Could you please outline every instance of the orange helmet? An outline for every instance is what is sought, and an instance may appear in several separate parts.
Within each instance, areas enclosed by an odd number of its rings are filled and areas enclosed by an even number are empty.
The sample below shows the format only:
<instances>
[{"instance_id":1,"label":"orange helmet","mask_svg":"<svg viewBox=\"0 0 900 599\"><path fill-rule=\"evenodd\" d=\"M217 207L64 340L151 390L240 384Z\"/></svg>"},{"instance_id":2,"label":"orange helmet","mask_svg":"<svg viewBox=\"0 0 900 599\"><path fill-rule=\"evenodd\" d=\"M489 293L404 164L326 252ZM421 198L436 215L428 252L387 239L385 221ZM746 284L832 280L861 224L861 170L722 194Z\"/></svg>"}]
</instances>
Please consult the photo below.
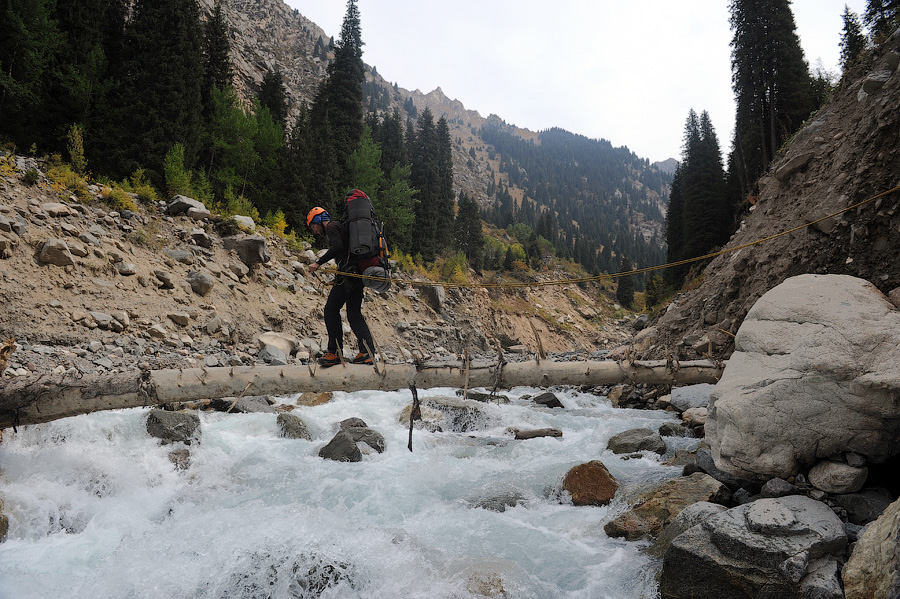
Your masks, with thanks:
<instances>
[{"instance_id":1,"label":"orange helmet","mask_svg":"<svg viewBox=\"0 0 900 599\"><path fill-rule=\"evenodd\" d=\"M319 223L320 224L331 220L330 216L326 210L320 207L313 207L309 212L307 216L307 224L311 229L311 225Z\"/></svg>"}]
</instances>

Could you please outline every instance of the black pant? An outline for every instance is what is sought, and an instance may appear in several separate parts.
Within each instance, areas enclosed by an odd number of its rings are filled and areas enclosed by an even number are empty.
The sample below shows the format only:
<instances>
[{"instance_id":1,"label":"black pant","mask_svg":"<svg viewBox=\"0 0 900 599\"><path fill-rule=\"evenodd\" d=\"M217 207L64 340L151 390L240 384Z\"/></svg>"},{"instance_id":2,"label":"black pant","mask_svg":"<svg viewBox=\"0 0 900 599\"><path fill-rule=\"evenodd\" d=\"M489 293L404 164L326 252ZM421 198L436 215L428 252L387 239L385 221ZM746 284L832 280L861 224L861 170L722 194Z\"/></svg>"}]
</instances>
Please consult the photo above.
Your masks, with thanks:
<instances>
[{"instance_id":1,"label":"black pant","mask_svg":"<svg viewBox=\"0 0 900 599\"><path fill-rule=\"evenodd\" d=\"M361 309L364 291L364 286L360 279L338 275L330 291L324 307L324 318L328 336L327 351L337 354L342 347L342 341L343 333L340 312L341 308L346 304L348 321L352 331L356 335L360 352L368 354L374 358L375 348L373 339L368 326L362 314Z\"/></svg>"}]
</instances>

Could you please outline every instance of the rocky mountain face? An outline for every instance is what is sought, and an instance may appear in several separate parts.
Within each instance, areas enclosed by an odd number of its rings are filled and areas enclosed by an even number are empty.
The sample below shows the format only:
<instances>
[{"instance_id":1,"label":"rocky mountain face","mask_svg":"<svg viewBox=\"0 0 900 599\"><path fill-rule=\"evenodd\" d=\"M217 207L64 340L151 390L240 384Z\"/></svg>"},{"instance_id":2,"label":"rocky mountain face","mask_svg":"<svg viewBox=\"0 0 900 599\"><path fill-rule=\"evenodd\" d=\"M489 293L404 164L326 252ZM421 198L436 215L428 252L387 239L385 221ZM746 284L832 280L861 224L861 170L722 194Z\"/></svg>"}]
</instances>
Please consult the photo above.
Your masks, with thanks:
<instances>
[{"instance_id":1,"label":"rocky mountain face","mask_svg":"<svg viewBox=\"0 0 900 599\"><path fill-rule=\"evenodd\" d=\"M266 70L278 67L285 76L285 86L289 102L289 122L293 122L304 102L311 102L326 72L327 62L313 54L320 39L327 47L329 38L323 30L281 0L227 0L223 5L223 12L231 33L231 54L236 74L235 86L242 98L247 99L257 94ZM413 119L427 107L437 119L445 116L450 130L454 171L454 190L457 195L464 193L476 200L482 208L492 205L495 199L487 193L492 184L503 183L518 204L525 194L501 170L501 156L479 136L479 131L486 122L502 123L524 140L539 143L538 133L507 124L497 115L482 116L476 111L466 109L461 101L448 98L440 87L426 93L417 89L410 91L385 80L371 65L366 65L365 81L366 95L379 97L378 111L399 110L401 115ZM642 219L641 210L635 209L634 231L646 236L660 236L663 223ZM202 12L208 16L211 12L216 0L200 0ZM636 172L631 181L623 184L623 188L642 187ZM415 107L414 112L405 110L408 103ZM664 198L654 198L664 204Z\"/></svg>"},{"instance_id":2,"label":"rocky mountain face","mask_svg":"<svg viewBox=\"0 0 900 599\"><path fill-rule=\"evenodd\" d=\"M900 285L900 192L884 193L900 185L900 45L899 30L848 76L832 97L785 146L760 182L760 196L751 198L740 227L724 249L728 252L715 258L695 279L699 286L674 298L652 328L643 331L634 348L645 357L677 356L692 359L710 353L715 358L727 358L734 349L734 336L751 306L765 293L791 276L802 274L847 274L867 280L888 295Z\"/></svg>"}]
</instances>

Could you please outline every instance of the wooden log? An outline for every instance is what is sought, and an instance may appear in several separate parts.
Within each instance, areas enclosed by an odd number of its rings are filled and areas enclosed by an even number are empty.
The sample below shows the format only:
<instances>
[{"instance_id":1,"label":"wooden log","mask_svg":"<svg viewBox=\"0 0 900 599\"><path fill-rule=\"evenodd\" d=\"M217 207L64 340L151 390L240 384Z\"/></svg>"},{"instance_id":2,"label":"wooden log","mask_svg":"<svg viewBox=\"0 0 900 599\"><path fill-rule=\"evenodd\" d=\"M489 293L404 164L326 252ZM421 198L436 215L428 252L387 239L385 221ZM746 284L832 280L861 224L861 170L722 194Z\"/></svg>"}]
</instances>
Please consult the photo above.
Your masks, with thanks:
<instances>
[{"instance_id":1,"label":"wooden log","mask_svg":"<svg viewBox=\"0 0 900 599\"><path fill-rule=\"evenodd\" d=\"M247 395L286 395L305 392L407 389L412 384L421 389L437 387L468 387L507 388L515 386L547 387L554 385L572 386L632 383L683 385L716 382L721 375L724 364L703 360L680 363L676 370L664 361L624 363L609 361L536 362L532 361L507 363L498 370L497 365L465 368L464 363L419 368L411 364L384 364L378 375L371 366L349 365L315 370L314 375L306 365L221 367L78 376L62 375L40 375L9 378L0 381L0 428L51 421L56 419L103 410L157 405L165 403Z\"/></svg>"}]
</instances>

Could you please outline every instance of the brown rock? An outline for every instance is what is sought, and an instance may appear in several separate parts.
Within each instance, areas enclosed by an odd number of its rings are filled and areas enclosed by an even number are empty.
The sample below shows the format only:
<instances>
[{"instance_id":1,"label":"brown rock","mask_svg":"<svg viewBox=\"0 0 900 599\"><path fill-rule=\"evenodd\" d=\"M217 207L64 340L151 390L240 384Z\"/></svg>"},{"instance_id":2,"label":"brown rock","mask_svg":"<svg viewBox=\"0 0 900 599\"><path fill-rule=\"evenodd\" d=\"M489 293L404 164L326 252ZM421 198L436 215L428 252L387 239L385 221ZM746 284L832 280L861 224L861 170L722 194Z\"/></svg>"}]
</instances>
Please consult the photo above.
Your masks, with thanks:
<instances>
[{"instance_id":1,"label":"brown rock","mask_svg":"<svg viewBox=\"0 0 900 599\"><path fill-rule=\"evenodd\" d=\"M563 482L563 488L570 493L574 505L592 505L599 506L608 504L614 497L619 485L601 461L595 460L590 462L573 467L566 475Z\"/></svg>"},{"instance_id":2,"label":"brown rock","mask_svg":"<svg viewBox=\"0 0 900 599\"><path fill-rule=\"evenodd\" d=\"M296 402L297 405L304 406L318 406L330 402L333 395L331 392L323 392L319 393L307 392L300 395Z\"/></svg>"},{"instance_id":3,"label":"brown rock","mask_svg":"<svg viewBox=\"0 0 900 599\"><path fill-rule=\"evenodd\" d=\"M900 499L891 504L877 520L868 526L854 547L853 551L842 572L845 592L845 596L849 599L877 597L897 597L900 593L900 554L898 550L898 540L900 540Z\"/></svg>"},{"instance_id":4,"label":"brown rock","mask_svg":"<svg viewBox=\"0 0 900 599\"><path fill-rule=\"evenodd\" d=\"M697 472L687 477L683 477L672 480L642 495L632 509L606 524L604 530L610 537L623 537L627 540L631 541L649 537L656 537L662 529L672 523L677 515L687 506L700 501L706 501L714 503L723 503L730 493L723 484L704 473Z\"/></svg>"}]
</instances>

